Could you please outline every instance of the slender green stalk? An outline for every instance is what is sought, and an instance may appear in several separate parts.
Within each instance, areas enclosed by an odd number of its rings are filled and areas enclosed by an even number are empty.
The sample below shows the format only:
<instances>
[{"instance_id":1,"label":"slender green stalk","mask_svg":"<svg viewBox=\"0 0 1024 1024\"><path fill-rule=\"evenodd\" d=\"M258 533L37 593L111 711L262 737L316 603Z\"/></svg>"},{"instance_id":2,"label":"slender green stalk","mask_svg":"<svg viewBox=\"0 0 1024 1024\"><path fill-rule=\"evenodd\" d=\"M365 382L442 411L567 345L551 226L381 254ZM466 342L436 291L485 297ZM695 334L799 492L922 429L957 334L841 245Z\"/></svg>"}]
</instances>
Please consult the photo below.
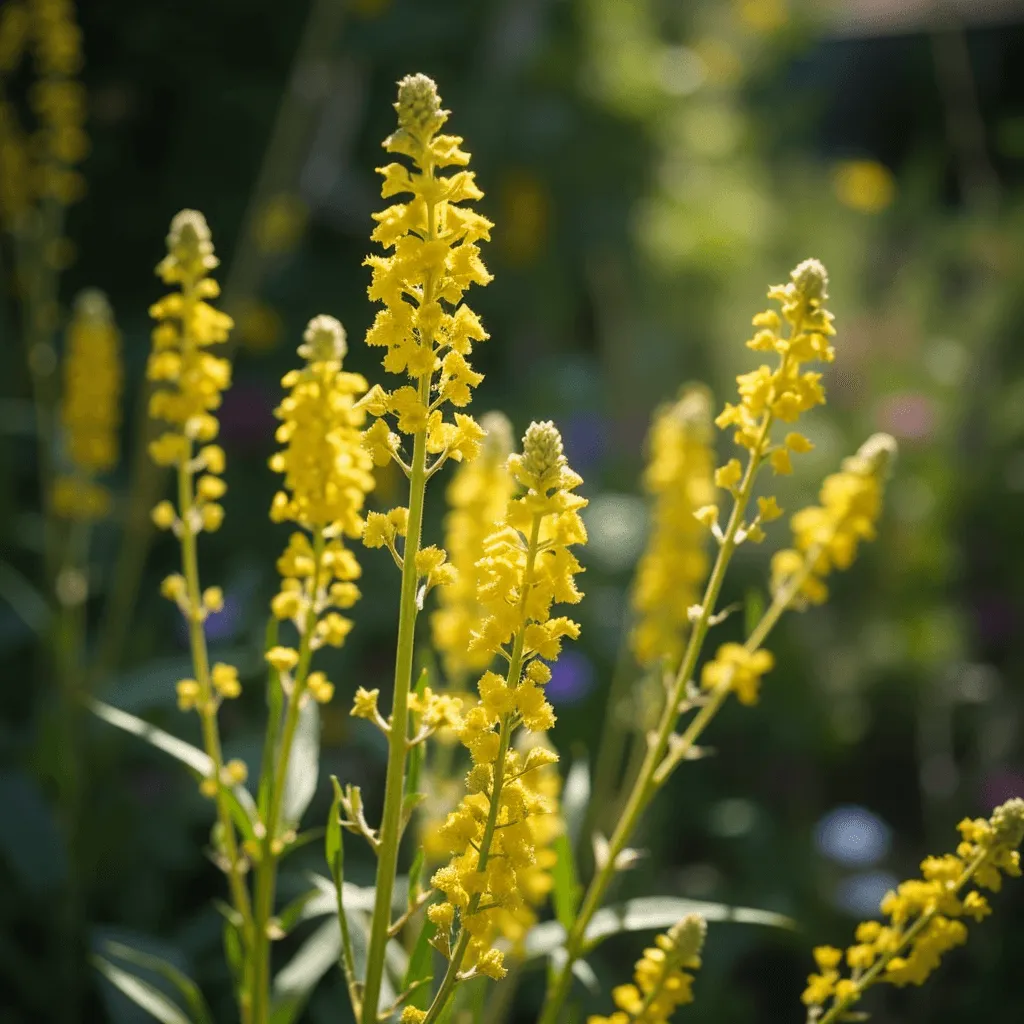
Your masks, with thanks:
<instances>
[{"instance_id":1,"label":"slender green stalk","mask_svg":"<svg viewBox=\"0 0 1024 1024\"><path fill-rule=\"evenodd\" d=\"M317 619L317 607L321 599L321 570L325 541L322 531L318 531L313 540L315 566L310 604L307 610L299 645L299 658L287 707L279 745L273 765L264 766L263 771L273 772L260 858L256 870L254 906L254 931L252 987L253 1009L252 1024L266 1024L269 1018L270 984L270 922L273 915L278 862L282 851L278 844L278 830L292 747L299 720L299 712L312 655L312 640Z\"/></svg>"},{"instance_id":2,"label":"slender green stalk","mask_svg":"<svg viewBox=\"0 0 1024 1024\"><path fill-rule=\"evenodd\" d=\"M566 961L549 986L538 1024L557 1024L562 1006L571 988L573 964L584 954L586 928L602 901L617 872L616 859L631 838L643 814L659 786L655 775L665 756L679 715L679 708L703 646L731 558L737 545L736 537L752 493L757 471L763 459L762 451L770 430L772 417L766 413L757 443L751 453L744 476L736 493L733 507L703 599L699 616L694 624L672 691L665 703L660 723L609 843L607 858L590 883L574 924L566 939ZM676 749L691 749L693 744L724 702L729 690L720 686L696 715Z\"/></svg>"},{"instance_id":3,"label":"slender green stalk","mask_svg":"<svg viewBox=\"0 0 1024 1024\"><path fill-rule=\"evenodd\" d=\"M203 606L199 578L196 536L189 521L193 502L192 474L187 465L182 463L178 470L178 494L183 523L181 535L182 571L186 582L188 606L192 613L188 617L189 638L193 664L201 694L200 718L204 748L212 763L213 780L216 784L216 803L226 859L226 870L235 907L242 917L247 940L251 949L252 931L252 914L248 891L243 880L243 867L239 857L237 841L222 777L224 765L216 714L205 635L198 611ZM248 1021L248 1013L243 1013L244 1019Z\"/></svg>"},{"instance_id":4,"label":"slender green stalk","mask_svg":"<svg viewBox=\"0 0 1024 1024\"><path fill-rule=\"evenodd\" d=\"M363 997L362 1024L376 1024L387 942L391 925L391 906L402 832L402 811L408 743L408 702L412 679L417 601L417 583L416 556L420 549L426 484L426 430L415 433L410 478L409 512L403 559L399 621L392 709L390 718L389 749L383 811L381 820L375 899L367 957L367 970ZM429 403L430 374L426 374L420 380L420 399L426 407Z\"/></svg>"}]
</instances>

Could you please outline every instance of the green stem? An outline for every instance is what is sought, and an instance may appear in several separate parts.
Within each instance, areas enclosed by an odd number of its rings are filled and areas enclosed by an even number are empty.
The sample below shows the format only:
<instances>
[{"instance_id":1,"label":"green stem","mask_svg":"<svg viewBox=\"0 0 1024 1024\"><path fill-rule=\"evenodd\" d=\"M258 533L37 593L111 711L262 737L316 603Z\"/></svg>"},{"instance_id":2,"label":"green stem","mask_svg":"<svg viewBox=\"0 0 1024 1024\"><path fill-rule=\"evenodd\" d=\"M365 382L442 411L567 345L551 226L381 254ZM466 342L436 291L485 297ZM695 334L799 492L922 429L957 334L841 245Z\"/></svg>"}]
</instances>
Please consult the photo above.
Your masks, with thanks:
<instances>
[{"instance_id":1,"label":"green stem","mask_svg":"<svg viewBox=\"0 0 1024 1024\"><path fill-rule=\"evenodd\" d=\"M325 542L322 531L318 530L313 541L314 560L315 566L309 604L300 638L299 657L287 706L280 742L274 764L263 769L273 772L261 853L256 870L254 906L254 936L252 978L253 1024L266 1024L269 1018L270 988L270 922L273 915L278 862L282 851L277 845L277 836L292 747L299 720L299 713L312 655L312 640L318 616L317 607L321 597L321 571Z\"/></svg>"},{"instance_id":2,"label":"green stem","mask_svg":"<svg viewBox=\"0 0 1024 1024\"><path fill-rule=\"evenodd\" d=\"M586 928L600 905L617 872L615 864L618 855L626 846L659 786L654 777L664 758L679 715L679 709L703 646L732 555L736 547L736 538L752 493L757 471L761 463L772 420L770 412L763 420L759 437L751 453L744 476L736 493L734 504L703 599L699 616L693 627L672 691L664 706L660 723L609 843L608 857L591 881L573 926L566 939L566 961L549 986L538 1024L557 1024L562 1007L571 989L573 964L584 954ZM720 686L695 717L682 737L682 743L691 747L724 702L729 690Z\"/></svg>"},{"instance_id":3,"label":"green stem","mask_svg":"<svg viewBox=\"0 0 1024 1024\"><path fill-rule=\"evenodd\" d=\"M178 505L181 530L182 573L186 581L188 631L194 671L200 690L199 714L204 748L212 763L212 777L216 787L215 799L225 867L234 906L242 920L245 947L251 955L254 940L252 910L248 890L243 879L244 868L240 858L235 829L231 816L223 779L223 757L217 721L217 707L211 679L209 660L201 613L203 605L198 562L197 533L193 523L194 502L193 473L188 459L178 466ZM192 319L192 308L196 300L194 282L185 282L182 287L183 301L182 326L184 344L190 343L187 335ZM243 988L240 998L240 1010L243 1024L251 1024L251 994Z\"/></svg>"},{"instance_id":4,"label":"green stem","mask_svg":"<svg viewBox=\"0 0 1024 1024\"><path fill-rule=\"evenodd\" d=\"M362 1024L376 1024L388 935L391 925L391 905L402 832L402 810L408 745L408 703L412 677L416 618L418 613L416 557L420 549L426 484L426 434L424 430L415 434L411 467L409 510L403 560L393 699L390 721L389 749L383 810L379 832L380 839L374 908L370 932L362 1012ZM429 402L430 374L425 374L420 381L420 399L425 407Z\"/></svg>"}]
</instances>

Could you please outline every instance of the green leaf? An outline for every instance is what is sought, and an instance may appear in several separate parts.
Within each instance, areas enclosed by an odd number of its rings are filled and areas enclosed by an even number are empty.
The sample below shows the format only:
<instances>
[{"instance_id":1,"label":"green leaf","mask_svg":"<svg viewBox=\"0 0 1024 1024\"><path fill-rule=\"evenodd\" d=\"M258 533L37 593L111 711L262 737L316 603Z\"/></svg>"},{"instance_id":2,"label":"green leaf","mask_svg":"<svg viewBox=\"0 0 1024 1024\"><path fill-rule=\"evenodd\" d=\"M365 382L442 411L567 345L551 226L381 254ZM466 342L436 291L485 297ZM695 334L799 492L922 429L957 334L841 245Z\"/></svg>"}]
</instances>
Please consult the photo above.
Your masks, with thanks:
<instances>
[{"instance_id":1,"label":"green leaf","mask_svg":"<svg viewBox=\"0 0 1024 1024\"><path fill-rule=\"evenodd\" d=\"M214 775L212 760L204 751L128 713L90 697L85 697L85 706L101 719L112 725L140 738L154 747L170 755L190 769L201 778L210 778ZM231 816L246 838L252 838L257 817L256 807L251 795L244 786L225 787Z\"/></svg>"},{"instance_id":2,"label":"green leaf","mask_svg":"<svg viewBox=\"0 0 1024 1024\"><path fill-rule=\"evenodd\" d=\"M331 774L330 778L333 789L333 797L328 816L325 837L325 859L337 886L341 884L335 868L335 857L339 858L339 866L343 866L343 840L340 819L341 802L343 793L339 782L336 776Z\"/></svg>"},{"instance_id":3,"label":"green leaf","mask_svg":"<svg viewBox=\"0 0 1024 1024\"><path fill-rule=\"evenodd\" d=\"M431 977L433 969L433 947L428 943L436 932L436 926L428 919L424 919L422 927L409 959L408 967L402 985L402 990L406 991L416 983L425 981ZM406 1000L406 1004L420 1009L427 1009L431 998L430 985L423 984Z\"/></svg>"},{"instance_id":4,"label":"green leaf","mask_svg":"<svg viewBox=\"0 0 1024 1024\"><path fill-rule=\"evenodd\" d=\"M273 983L270 1024L291 1024L298 1018L316 986L327 972L338 961L341 945L340 930L336 918L325 922L308 937L293 957L277 975Z\"/></svg>"},{"instance_id":5,"label":"green leaf","mask_svg":"<svg viewBox=\"0 0 1024 1024\"><path fill-rule=\"evenodd\" d=\"M106 941L105 950L112 956L152 971L158 974L174 986L183 997L188 1008L190 1017L194 1024L214 1024L213 1017L197 984L171 963L160 957L137 950L131 947L115 941Z\"/></svg>"},{"instance_id":6,"label":"green leaf","mask_svg":"<svg viewBox=\"0 0 1024 1024\"><path fill-rule=\"evenodd\" d=\"M292 745L285 780L281 816L286 829L297 826L316 792L319 768L320 734L319 706L315 700L308 698L298 711L298 721Z\"/></svg>"},{"instance_id":7,"label":"green leaf","mask_svg":"<svg viewBox=\"0 0 1024 1024\"><path fill-rule=\"evenodd\" d=\"M579 839L585 820L591 794L591 783L589 767L586 758L581 756L574 759L565 779L561 800L563 817L571 846L574 851L578 848Z\"/></svg>"},{"instance_id":8,"label":"green leaf","mask_svg":"<svg viewBox=\"0 0 1024 1024\"><path fill-rule=\"evenodd\" d=\"M153 985L125 971L101 957L93 955L91 959L94 965L107 979L113 985L133 1002L163 1024L199 1024L190 1020L177 1004Z\"/></svg>"},{"instance_id":9,"label":"green leaf","mask_svg":"<svg viewBox=\"0 0 1024 1024\"><path fill-rule=\"evenodd\" d=\"M34 403L27 400L5 398L0 401L0 434L9 435L33 436L36 432L36 417Z\"/></svg>"},{"instance_id":10,"label":"green leaf","mask_svg":"<svg viewBox=\"0 0 1024 1024\"><path fill-rule=\"evenodd\" d=\"M421 845L417 851L412 865L409 872L408 881L407 910L411 910L414 903L422 893L421 877L425 861L425 848Z\"/></svg>"},{"instance_id":11,"label":"green leaf","mask_svg":"<svg viewBox=\"0 0 1024 1024\"><path fill-rule=\"evenodd\" d=\"M308 909L309 905L321 896L319 888L314 888L303 893L291 901L277 916L277 923L284 935L289 935L295 926L309 917Z\"/></svg>"},{"instance_id":12,"label":"green leaf","mask_svg":"<svg viewBox=\"0 0 1024 1024\"><path fill-rule=\"evenodd\" d=\"M552 898L557 921L568 931L571 927L577 912L581 895L581 887L579 883L573 850L569 837L565 832L558 836L553 845L556 859L552 874L553 882Z\"/></svg>"},{"instance_id":13,"label":"green leaf","mask_svg":"<svg viewBox=\"0 0 1024 1024\"><path fill-rule=\"evenodd\" d=\"M27 627L40 636L45 635L51 616L50 607L40 591L22 574L6 562L0 562L0 595Z\"/></svg>"},{"instance_id":14,"label":"green leaf","mask_svg":"<svg viewBox=\"0 0 1024 1024\"><path fill-rule=\"evenodd\" d=\"M270 790L272 785L274 757L283 710L284 698L278 671L267 663L267 697L268 715L262 755L257 801L261 820L265 820L269 812ZM265 637L265 652L277 644L279 625L277 618L271 615L266 628Z\"/></svg>"},{"instance_id":15,"label":"green leaf","mask_svg":"<svg viewBox=\"0 0 1024 1024\"><path fill-rule=\"evenodd\" d=\"M728 922L759 925L787 929L796 928L795 922L784 915L769 911L673 897L641 897L596 911L588 927L585 937L588 952L612 935L624 932L657 931L667 929L689 913L700 913L708 922ZM526 959L549 956L564 943L566 930L559 921L549 921L533 927L525 938L524 955Z\"/></svg>"},{"instance_id":16,"label":"green leaf","mask_svg":"<svg viewBox=\"0 0 1024 1024\"><path fill-rule=\"evenodd\" d=\"M0 853L14 877L33 889L42 891L61 884L67 874L67 859L63 838L42 791L31 777L20 772L0 773L0 808L4 809L0 817Z\"/></svg>"}]
</instances>

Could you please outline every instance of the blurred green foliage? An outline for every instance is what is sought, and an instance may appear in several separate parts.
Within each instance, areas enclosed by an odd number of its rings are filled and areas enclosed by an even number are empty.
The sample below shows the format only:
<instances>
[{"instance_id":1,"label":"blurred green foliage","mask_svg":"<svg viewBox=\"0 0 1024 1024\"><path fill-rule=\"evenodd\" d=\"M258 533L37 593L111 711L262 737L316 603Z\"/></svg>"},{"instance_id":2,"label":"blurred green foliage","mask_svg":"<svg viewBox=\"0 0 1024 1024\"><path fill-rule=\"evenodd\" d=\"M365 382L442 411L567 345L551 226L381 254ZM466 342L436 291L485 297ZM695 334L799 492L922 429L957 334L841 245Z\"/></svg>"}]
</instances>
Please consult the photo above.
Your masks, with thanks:
<instances>
[{"instance_id":1,"label":"blurred green foliage","mask_svg":"<svg viewBox=\"0 0 1024 1024\"><path fill-rule=\"evenodd\" d=\"M223 413L230 525L204 547L204 576L225 588L227 610L213 621L214 657L235 662L246 682L258 677L278 532L264 515L278 377L291 364L302 326L312 314L336 314L353 340L350 368L375 376L376 357L355 343L371 320L361 265L374 206L378 142L388 132L393 81L410 70L438 80L455 130L467 138L496 228L488 262L497 280L478 301L493 339L479 350L486 375L475 408L503 407L520 427L533 416L553 417L593 501L582 614L585 655L565 681L556 739L564 752L594 744L620 633L630 564L642 538L632 496L641 469L641 442L650 410L687 379L707 378L722 401L745 362L749 315L799 258L817 255L831 270L839 357L828 379L829 405L807 425L816 447L779 499L788 509L876 428L895 433L903 450L878 543L841 579L830 605L790 620L777 633L778 665L756 710L729 707L715 726L715 756L687 767L648 823L644 872L626 878L621 896L664 892L766 908L791 914L803 929L798 935L735 926L712 927L697 995L704 1020L801 1021L799 995L814 943L843 941L865 901L940 850L961 816L1024 792L1024 97L1011 69L1024 53L1024 27L941 29L931 25L899 38L834 38L816 11L790 0L263 0L86 3L80 9L87 56L92 152L84 167L89 194L69 215L77 258L63 278L62 300L85 285L108 291L124 333L131 407L141 393L153 274L169 217L184 205L206 212L225 263L226 295L244 335ZM84 966L83 947L114 937L187 967L210 997L217 1020L231 1019L220 922L211 900L222 894L203 852L210 809L175 765L98 722L83 722L87 814L75 849L64 848L54 807L60 765L50 668L35 640L46 629L46 602L36 589L40 520L23 351L16 342L15 292L6 278L0 373L0 652L6 673L0 726L0 1017L7 1024L141 1018ZM886 993L869 1003L877 1022L1018 1021L1023 998L1015 968L1024 956L1019 886L924 991ZM344 709L355 685L388 685L398 582L386 571L386 554L365 556L365 595L356 630L331 676L345 682L323 715L324 757L313 818L326 812L330 773L363 785L371 807L379 802L383 752L377 735L352 726ZM99 697L170 730L188 735L172 685L188 668L184 638L157 582L174 562L173 545L153 547L110 671L93 683ZM223 714L228 755L259 761L260 686ZM99 628L122 534L117 520L98 529L91 568L90 626ZM344 1019L342 981L333 971L317 991L307 1011L313 1023ZM762 554L744 552L732 584L735 601L764 585ZM284 896L307 888L303 870L324 871L315 843L283 878ZM855 819L824 816L856 806L887 838L873 856ZM619 967L640 953L635 937L619 937L605 946L606 966ZM137 409L125 416L127 457L114 487L128 491ZM518 1003L522 1021L537 1007L540 974L527 976ZM848 821L839 859L828 855L827 821ZM345 869L356 885L372 882L371 865L354 857ZM69 878L76 879L76 919L69 918ZM437 536L441 509L433 505L427 530Z\"/></svg>"}]
</instances>

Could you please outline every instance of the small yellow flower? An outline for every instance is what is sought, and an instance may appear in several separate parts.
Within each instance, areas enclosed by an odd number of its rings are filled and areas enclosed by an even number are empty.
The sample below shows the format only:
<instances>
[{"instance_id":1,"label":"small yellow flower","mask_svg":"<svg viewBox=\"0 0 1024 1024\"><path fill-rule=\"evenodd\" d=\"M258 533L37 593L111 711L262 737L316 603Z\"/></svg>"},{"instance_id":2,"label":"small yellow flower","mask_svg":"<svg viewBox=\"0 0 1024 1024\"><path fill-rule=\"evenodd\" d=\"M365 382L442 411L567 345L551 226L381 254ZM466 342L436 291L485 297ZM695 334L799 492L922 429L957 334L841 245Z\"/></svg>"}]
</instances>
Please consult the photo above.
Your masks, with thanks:
<instances>
[{"instance_id":1,"label":"small yellow flower","mask_svg":"<svg viewBox=\"0 0 1024 1024\"><path fill-rule=\"evenodd\" d=\"M297 651L291 648L280 646L276 646L269 649L265 655L265 659L273 668L279 672L285 672L289 671L297 665L299 660L299 656Z\"/></svg>"},{"instance_id":2,"label":"small yellow flower","mask_svg":"<svg viewBox=\"0 0 1024 1024\"><path fill-rule=\"evenodd\" d=\"M378 707L379 689L375 688L368 691L360 686L355 693L353 708L351 714L355 717L373 720L378 716Z\"/></svg>"},{"instance_id":3,"label":"small yellow flower","mask_svg":"<svg viewBox=\"0 0 1024 1024\"><path fill-rule=\"evenodd\" d=\"M214 689L223 697L229 699L237 698L242 693L237 668L223 663L215 663L212 669L211 680Z\"/></svg>"},{"instance_id":4,"label":"small yellow flower","mask_svg":"<svg viewBox=\"0 0 1024 1024\"><path fill-rule=\"evenodd\" d=\"M758 697L761 679L774 666L774 659L770 652L762 649L750 652L744 646L734 643L728 643L719 647L714 660L705 665L701 677L701 686L706 690L714 690L723 685L728 685L742 704L755 705Z\"/></svg>"}]
</instances>

